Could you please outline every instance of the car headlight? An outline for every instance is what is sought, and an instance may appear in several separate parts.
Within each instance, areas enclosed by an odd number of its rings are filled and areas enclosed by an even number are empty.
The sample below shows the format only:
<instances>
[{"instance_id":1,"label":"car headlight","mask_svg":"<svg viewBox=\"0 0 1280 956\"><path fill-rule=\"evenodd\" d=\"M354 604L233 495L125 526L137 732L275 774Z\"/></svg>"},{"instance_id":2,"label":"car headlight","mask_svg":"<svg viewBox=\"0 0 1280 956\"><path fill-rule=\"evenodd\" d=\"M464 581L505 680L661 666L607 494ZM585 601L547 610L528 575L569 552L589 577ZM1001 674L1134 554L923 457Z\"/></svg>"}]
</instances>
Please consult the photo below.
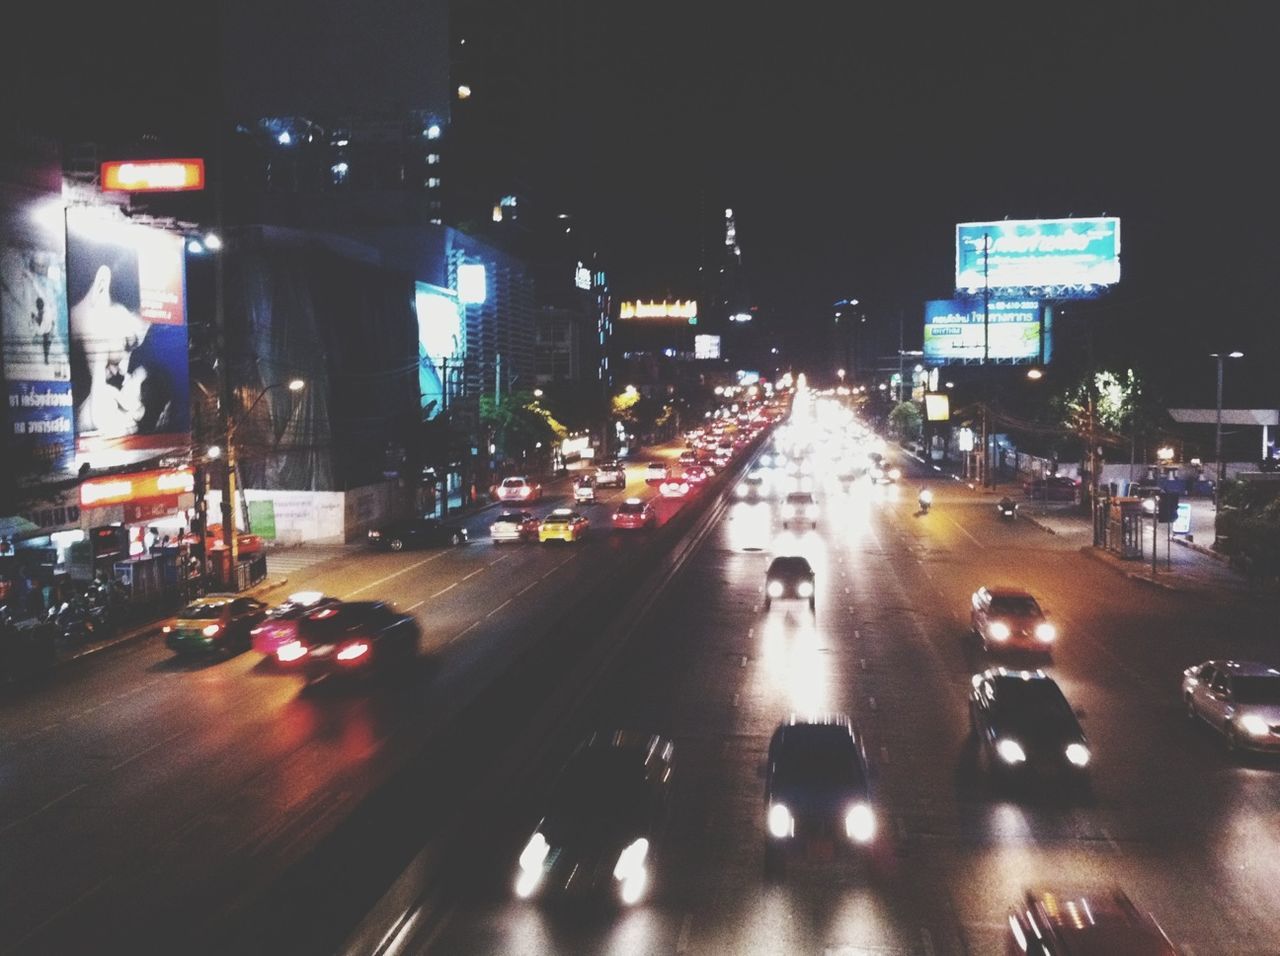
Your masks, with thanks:
<instances>
[{"instance_id":1,"label":"car headlight","mask_svg":"<svg viewBox=\"0 0 1280 956\"><path fill-rule=\"evenodd\" d=\"M1035 627L1035 637L1042 642L1047 643L1054 641L1056 637L1056 628L1051 624L1047 622L1042 622Z\"/></svg>"},{"instance_id":2,"label":"car headlight","mask_svg":"<svg viewBox=\"0 0 1280 956\"><path fill-rule=\"evenodd\" d=\"M537 830L532 836L519 858L519 864L522 871L529 872L539 872L550 849L545 837Z\"/></svg>"},{"instance_id":3,"label":"car headlight","mask_svg":"<svg viewBox=\"0 0 1280 956\"><path fill-rule=\"evenodd\" d=\"M770 835L778 839L790 838L794 832L794 821L787 807L779 802L770 806L768 813L767 824Z\"/></svg>"},{"instance_id":4,"label":"car headlight","mask_svg":"<svg viewBox=\"0 0 1280 956\"><path fill-rule=\"evenodd\" d=\"M811 582L805 581L800 583L797 588L797 592L800 597L805 598L812 596L814 593L814 586Z\"/></svg>"},{"instance_id":5,"label":"car headlight","mask_svg":"<svg viewBox=\"0 0 1280 956\"><path fill-rule=\"evenodd\" d=\"M1087 747L1079 743L1072 743L1066 747L1065 754L1068 761L1074 766L1080 768L1086 767L1090 760L1091 755Z\"/></svg>"},{"instance_id":6,"label":"car headlight","mask_svg":"<svg viewBox=\"0 0 1280 956\"><path fill-rule=\"evenodd\" d=\"M1025 762L1026 758L1025 752L1017 741L1010 739L1001 739L997 745L997 751L1001 759L1006 763L1011 765Z\"/></svg>"},{"instance_id":7,"label":"car headlight","mask_svg":"<svg viewBox=\"0 0 1280 956\"><path fill-rule=\"evenodd\" d=\"M615 866L613 873L615 879L621 881L629 880L638 875L643 873L649 847L649 842L647 838L641 837L630 844L621 853Z\"/></svg>"},{"instance_id":8,"label":"car headlight","mask_svg":"<svg viewBox=\"0 0 1280 956\"><path fill-rule=\"evenodd\" d=\"M854 805L848 812L845 819L845 827L846 835L852 840L858 843L868 843L873 839L876 831L876 822L874 814L869 806L861 802Z\"/></svg>"},{"instance_id":9,"label":"car headlight","mask_svg":"<svg viewBox=\"0 0 1280 956\"><path fill-rule=\"evenodd\" d=\"M776 580L768 582L767 589L767 594L772 598L777 598L782 596L785 590L782 582Z\"/></svg>"},{"instance_id":10,"label":"car headlight","mask_svg":"<svg viewBox=\"0 0 1280 956\"><path fill-rule=\"evenodd\" d=\"M895 467L891 469L888 473L891 480L896 481L900 479L902 475L901 469Z\"/></svg>"},{"instance_id":11,"label":"car headlight","mask_svg":"<svg viewBox=\"0 0 1280 956\"><path fill-rule=\"evenodd\" d=\"M747 495L749 489L747 485L745 483L737 485L736 492L739 497L743 497Z\"/></svg>"},{"instance_id":12,"label":"car headlight","mask_svg":"<svg viewBox=\"0 0 1280 956\"><path fill-rule=\"evenodd\" d=\"M1250 714L1242 717L1239 721L1241 727L1250 734L1256 736L1261 736L1269 733L1269 727L1266 721L1262 718L1256 715Z\"/></svg>"},{"instance_id":13,"label":"car headlight","mask_svg":"<svg viewBox=\"0 0 1280 956\"><path fill-rule=\"evenodd\" d=\"M205 626L202 630L202 634L207 637L213 637L218 634L221 629L221 624L214 623Z\"/></svg>"},{"instance_id":14,"label":"car headlight","mask_svg":"<svg viewBox=\"0 0 1280 956\"><path fill-rule=\"evenodd\" d=\"M1008 639L1011 632L1009 626L1003 622L999 621L995 621L990 624L988 631L990 637L996 641L1003 641Z\"/></svg>"}]
</instances>

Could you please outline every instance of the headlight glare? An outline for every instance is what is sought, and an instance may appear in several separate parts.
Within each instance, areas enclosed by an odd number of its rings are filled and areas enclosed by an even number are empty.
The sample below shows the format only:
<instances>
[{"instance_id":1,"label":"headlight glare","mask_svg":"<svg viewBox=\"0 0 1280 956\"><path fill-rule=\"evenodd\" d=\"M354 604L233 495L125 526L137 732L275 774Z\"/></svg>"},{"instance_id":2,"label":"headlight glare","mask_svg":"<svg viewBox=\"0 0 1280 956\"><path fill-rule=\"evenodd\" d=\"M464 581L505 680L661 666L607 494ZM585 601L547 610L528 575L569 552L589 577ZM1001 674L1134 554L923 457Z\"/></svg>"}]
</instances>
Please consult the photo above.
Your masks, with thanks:
<instances>
[{"instance_id":1,"label":"headlight glare","mask_svg":"<svg viewBox=\"0 0 1280 956\"><path fill-rule=\"evenodd\" d=\"M1269 733L1269 727L1264 719L1256 715L1250 714L1241 718L1239 722L1243 729L1250 734L1256 736L1261 736Z\"/></svg>"},{"instance_id":2,"label":"headlight glare","mask_svg":"<svg viewBox=\"0 0 1280 956\"><path fill-rule=\"evenodd\" d=\"M874 814L868 804L859 802L848 811L845 820L846 835L852 840L859 843L868 843L873 839L876 831L876 822Z\"/></svg>"},{"instance_id":3,"label":"headlight glare","mask_svg":"<svg viewBox=\"0 0 1280 956\"><path fill-rule=\"evenodd\" d=\"M1025 762L1026 756L1025 752L1021 746L1017 741L1010 739L1001 739L997 745L997 751L1001 759L1007 764L1013 765Z\"/></svg>"},{"instance_id":4,"label":"headlight glare","mask_svg":"<svg viewBox=\"0 0 1280 956\"><path fill-rule=\"evenodd\" d=\"M989 625L989 636L996 641L1003 641L1008 639L1011 633L1008 625L1000 621L995 621Z\"/></svg>"},{"instance_id":5,"label":"headlight glare","mask_svg":"<svg viewBox=\"0 0 1280 956\"><path fill-rule=\"evenodd\" d=\"M781 581L774 580L769 582L767 588L768 595L772 598L777 598L782 596L784 592L784 587Z\"/></svg>"},{"instance_id":6,"label":"headlight glare","mask_svg":"<svg viewBox=\"0 0 1280 956\"><path fill-rule=\"evenodd\" d=\"M1090 760L1090 753L1087 747L1079 743L1072 743L1065 749L1065 754L1069 762L1074 766L1080 768L1086 767Z\"/></svg>"},{"instance_id":7,"label":"headlight glare","mask_svg":"<svg viewBox=\"0 0 1280 956\"><path fill-rule=\"evenodd\" d=\"M767 824L770 835L778 839L784 839L792 836L794 832L794 821L787 807L779 802L770 806L768 813Z\"/></svg>"},{"instance_id":8,"label":"headlight glare","mask_svg":"<svg viewBox=\"0 0 1280 956\"><path fill-rule=\"evenodd\" d=\"M799 584L797 588L797 592L800 597L805 598L812 596L814 593L814 587L812 583L807 581L804 581Z\"/></svg>"},{"instance_id":9,"label":"headlight glare","mask_svg":"<svg viewBox=\"0 0 1280 956\"><path fill-rule=\"evenodd\" d=\"M544 836L539 832L535 832L520 856L519 861L520 868L526 872L539 872L549 852L549 846Z\"/></svg>"},{"instance_id":10,"label":"headlight glare","mask_svg":"<svg viewBox=\"0 0 1280 956\"><path fill-rule=\"evenodd\" d=\"M641 837L634 841L623 850L618 859L613 872L614 878L620 881L629 880L638 875L643 874L645 861L649 847L649 842L647 838Z\"/></svg>"},{"instance_id":11,"label":"headlight glare","mask_svg":"<svg viewBox=\"0 0 1280 956\"><path fill-rule=\"evenodd\" d=\"M1055 640L1057 635L1055 626L1047 622L1042 622L1035 627L1035 637L1042 642L1049 643Z\"/></svg>"}]
</instances>

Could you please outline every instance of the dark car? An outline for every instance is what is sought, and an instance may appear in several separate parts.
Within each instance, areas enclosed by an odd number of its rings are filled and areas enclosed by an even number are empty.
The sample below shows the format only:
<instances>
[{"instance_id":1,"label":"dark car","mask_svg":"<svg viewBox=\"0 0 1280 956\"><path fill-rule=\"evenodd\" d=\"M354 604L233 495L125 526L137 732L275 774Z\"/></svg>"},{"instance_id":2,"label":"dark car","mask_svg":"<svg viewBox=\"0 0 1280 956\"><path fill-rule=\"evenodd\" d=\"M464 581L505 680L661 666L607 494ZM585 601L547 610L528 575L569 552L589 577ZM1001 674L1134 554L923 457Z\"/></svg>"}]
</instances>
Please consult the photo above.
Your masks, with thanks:
<instances>
[{"instance_id":1,"label":"dark car","mask_svg":"<svg viewBox=\"0 0 1280 956\"><path fill-rule=\"evenodd\" d=\"M643 899L649 887L652 860L659 851L668 815L674 747L670 740L657 736L618 731L594 734L575 751L556 782L545 813L519 857L515 894L521 898L558 896L612 900L631 906Z\"/></svg>"},{"instance_id":2,"label":"dark car","mask_svg":"<svg viewBox=\"0 0 1280 956\"><path fill-rule=\"evenodd\" d=\"M766 772L766 873L772 876L780 875L789 855L800 854L819 860L831 860L858 847L867 847L874 841L877 829L863 740L844 715L804 720L794 718L778 727L770 742Z\"/></svg>"},{"instance_id":3,"label":"dark car","mask_svg":"<svg viewBox=\"0 0 1280 956\"><path fill-rule=\"evenodd\" d=\"M364 676L382 672L395 672L416 661L419 655L421 635L416 619L412 615L402 613L386 602L361 601L326 606L310 611L297 624L297 646L287 644L280 650L299 655L308 684L332 677Z\"/></svg>"},{"instance_id":4,"label":"dark car","mask_svg":"<svg viewBox=\"0 0 1280 956\"><path fill-rule=\"evenodd\" d=\"M1027 891L1020 905L1010 911L1008 921L1009 932L1005 952L1011 956L1066 956L1070 954L1093 956L1176 956L1178 951L1151 916L1137 908L1122 890L1109 889L1098 891L1069 891L1047 890Z\"/></svg>"},{"instance_id":5,"label":"dark car","mask_svg":"<svg viewBox=\"0 0 1280 956\"><path fill-rule=\"evenodd\" d=\"M777 556L770 564L766 574L764 607L767 611L775 600L791 599L807 601L811 610L815 608L815 574L807 559L801 556Z\"/></svg>"},{"instance_id":6,"label":"dark car","mask_svg":"<svg viewBox=\"0 0 1280 956\"><path fill-rule=\"evenodd\" d=\"M252 598L232 595L211 595L191 602L162 627L166 645L177 653L212 653L229 654L247 650L252 646L252 631L263 619L267 611L267 605Z\"/></svg>"},{"instance_id":7,"label":"dark car","mask_svg":"<svg viewBox=\"0 0 1280 956\"><path fill-rule=\"evenodd\" d=\"M460 545L468 542L468 531L459 524L442 521L433 517L419 517L392 523L368 532L368 540L372 546L397 551L412 547Z\"/></svg>"},{"instance_id":8,"label":"dark car","mask_svg":"<svg viewBox=\"0 0 1280 956\"><path fill-rule=\"evenodd\" d=\"M1055 475L1047 478L1039 477L1028 479L1023 483L1024 494L1029 497L1044 500L1067 501L1074 501L1079 487L1078 482L1068 477Z\"/></svg>"},{"instance_id":9,"label":"dark car","mask_svg":"<svg viewBox=\"0 0 1280 956\"><path fill-rule=\"evenodd\" d=\"M1082 780L1092 756L1084 733L1073 710L1055 681L1042 671L1010 670L1002 667L990 669L973 677L970 699L971 729L992 773L1026 773Z\"/></svg>"}]
</instances>

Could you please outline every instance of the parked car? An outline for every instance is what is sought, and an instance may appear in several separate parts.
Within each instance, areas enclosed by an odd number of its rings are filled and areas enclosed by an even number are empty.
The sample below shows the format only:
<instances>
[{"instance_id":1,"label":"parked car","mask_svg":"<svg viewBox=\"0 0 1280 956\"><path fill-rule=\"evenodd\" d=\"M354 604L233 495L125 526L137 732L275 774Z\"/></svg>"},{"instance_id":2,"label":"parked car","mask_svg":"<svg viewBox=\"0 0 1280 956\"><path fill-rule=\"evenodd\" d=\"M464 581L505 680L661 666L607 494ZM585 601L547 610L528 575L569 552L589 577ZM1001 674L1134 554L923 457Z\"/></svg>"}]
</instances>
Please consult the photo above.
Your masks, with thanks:
<instances>
[{"instance_id":1,"label":"parked car","mask_svg":"<svg viewBox=\"0 0 1280 956\"><path fill-rule=\"evenodd\" d=\"M268 606L253 598L227 594L215 594L192 601L161 628L167 647L180 654L202 654L215 653L227 655L250 649L253 643L251 631L264 619Z\"/></svg>"},{"instance_id":2,"label":"parked car","mask_svg":"<svg viewBox=\"0 0 1280 956\"><path fill-rule=\"evenodd\" d=\"M1138 909L1124 893L1117 889L1084 892L1047 890L1026 891L1022 903L1009 911L1006 953L1010 956L1059 956L1065 954L1104 956L1127 954L1134 956L1176 956L1177 950L1151 915Z\"/></svg>"},{"instance_id":3,"label":"parked car","mask_svg":"<svg viewBox=\"0 0 1280 956\"><path fill-rule=\"evenodd\" d=\"M432 517L421 517L394 522L368 532L368 542L374 547L398 551L414 547L458 545L467 544L468 533L465 527L458 523L445 521Z\"/></svg>"},{"instance_id":4,"label":"parked car","mask_svg":"<svg viewBox=\"0 0 1280 956\"><path fill-rule=\"evenodd\" d=\"M614 459L597 463L595 473L595 479L597 487L610 487L625 488L627 482L626 473L624 465Z\"/></svg>"},{"instance_id":5,"label":"parked car","mask_svg":"<svg viewBox=\"0 0 1280 956\"><path fill-rule=\"evenodd\" d=\"M342 603L313 609L300 619L296 641L281 647L276 656L297 654L309 685L325 679L364 676L382 673L404 673L403 667L417 660L420 653L421 633L413 615L401 613L388 603L376 601L359 601Z\"/></svg>"},{"instance_id":6,"label":"parked car","mask_svg":"<svg viewBox=\"0 0 1280 956\"><path fill-rule=\"evenodd\" d=\"M297 623L304 615L312 610L341 603L338 599L316 591L305 591L292 594L282 603L270 609L260 623L252 629L251 634L254 650L272 659L278 660L277 651L283 646L297 639Z\"/></svg>"},{"instance_id":7,"label":"parked car","mask_svg":"<svg viewBox=\"0 0 1280 956\"><path fill-rule=\"evenodd\" d=\"M1280 669L1262 663L1227 660L1210 660L1185 670L1182 683L1182 695L1188 718L1201 720L1223 735L1228 748L1270 751L1280 750Z\"/></svg>"},{"instance_id":8,"label":"parked car","mask_svg":"<svg viewBox=\"0 0 1280 956\"><path fill-rule=\"evenodd\" d=\"M503 479L494 489L494 497L501 501L520 502L529 502L541 499L542 495L542 486L537 482L525 477L517 476Z\"/></svg>"},{"instance_id":9,"label":"parked car","mask_svg":"<svg viewBox=\"0 0 1280 956\"><path fill-rule=\"evenodd\" d=\"M530 540L536 539L538 534L539 520L530 511L504 511L490 524L490 536L495 544L503 542Z\"/></svg>"},{"instance_id":10,"label":"parked car","mask_svg":"<svg viewBox=\"0 0 1280 956\"><path fill-rule=\"evenodd\" d=\"M1053 475L1046 478L1040 477L1030 478L1023 482L1023 489L1026 496L1043 500L1060 501L1072 501L1076 499L1079 483L1074 479L1064 476Z\"/></svg>"}]
</instances>

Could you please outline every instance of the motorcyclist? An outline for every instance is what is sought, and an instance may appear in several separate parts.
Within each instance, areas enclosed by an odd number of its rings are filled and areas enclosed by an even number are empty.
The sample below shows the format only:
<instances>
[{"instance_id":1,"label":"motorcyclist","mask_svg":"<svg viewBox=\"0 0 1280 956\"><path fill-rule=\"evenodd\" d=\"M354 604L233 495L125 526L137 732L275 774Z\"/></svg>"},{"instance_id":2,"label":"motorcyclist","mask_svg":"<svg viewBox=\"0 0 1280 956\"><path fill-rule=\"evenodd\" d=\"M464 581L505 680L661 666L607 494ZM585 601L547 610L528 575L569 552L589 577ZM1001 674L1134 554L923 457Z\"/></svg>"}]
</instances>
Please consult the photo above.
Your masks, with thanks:
<instances>
[{"instance_id":1,"label":"motorcyclist","mask_svg":"<svg viewBox=\"0 0 1280 956\"><path fill-rule=\"evenodd\" d=\"M1016 511L1017 505L1010 497L1004 496L999 501L997 507L1001 514L1007 516L1012 517Z\"/></svg>"},{"instance_id":2,"label":"motorcyclist","mask_svg":"<svg viewBox=\"0 0 1280 956\"><path fill-rule=\"evenodd\" d=\"M933 497L932 491L926 487L922 487L919 492L918 497L918 505L922 511L927 511L932 503Z\"/></svg>"}]
</instances>

